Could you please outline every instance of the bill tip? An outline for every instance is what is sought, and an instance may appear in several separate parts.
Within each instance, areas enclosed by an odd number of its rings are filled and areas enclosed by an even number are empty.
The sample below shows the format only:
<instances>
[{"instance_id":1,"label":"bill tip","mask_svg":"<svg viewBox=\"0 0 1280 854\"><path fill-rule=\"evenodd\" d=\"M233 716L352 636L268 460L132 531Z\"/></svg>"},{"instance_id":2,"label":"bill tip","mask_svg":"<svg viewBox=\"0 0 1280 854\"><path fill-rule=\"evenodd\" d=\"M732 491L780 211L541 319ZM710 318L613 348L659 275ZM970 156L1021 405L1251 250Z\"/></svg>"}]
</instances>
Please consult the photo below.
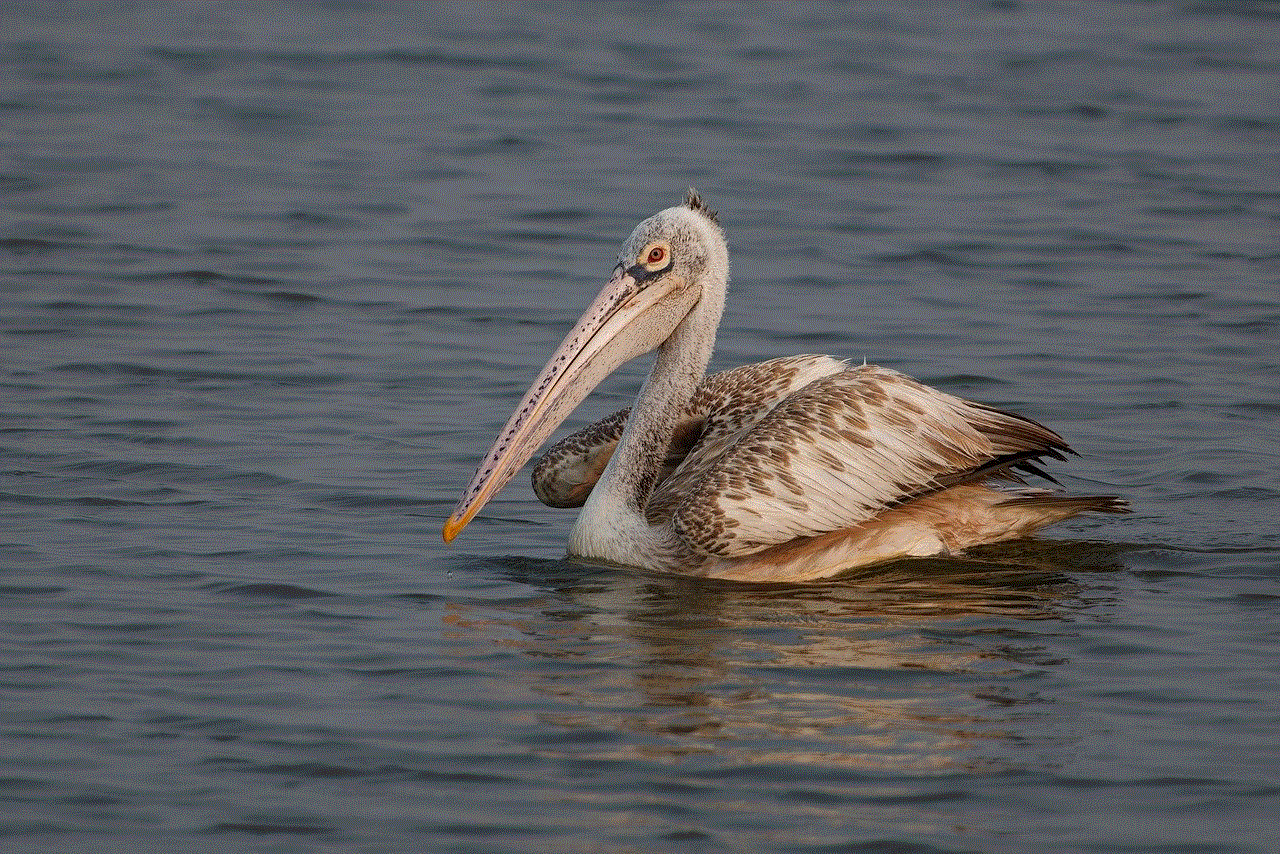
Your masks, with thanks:
<instances>
[{"instance_id":1,"label":"bill tip","mask_svg":"<svg viewBox=\"0 0 1280 854\"><path fill-rule=\"evenodd\" d=\"M449 543L453 541L457 535L465 526L466 522L455 516L450 516L443 527L442 534L444 542Z\"/></svg>"}]
</instances>

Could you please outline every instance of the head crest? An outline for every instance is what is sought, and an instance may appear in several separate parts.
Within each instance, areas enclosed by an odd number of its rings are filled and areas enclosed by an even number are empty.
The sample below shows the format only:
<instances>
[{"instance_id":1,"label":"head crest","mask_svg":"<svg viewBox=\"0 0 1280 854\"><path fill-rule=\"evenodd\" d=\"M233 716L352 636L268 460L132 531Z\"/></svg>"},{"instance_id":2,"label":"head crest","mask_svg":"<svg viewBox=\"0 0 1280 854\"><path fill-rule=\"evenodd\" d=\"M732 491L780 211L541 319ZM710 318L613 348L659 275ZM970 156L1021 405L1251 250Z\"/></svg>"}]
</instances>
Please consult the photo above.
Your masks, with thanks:
<instances>
[{"instance_id":1,"label":"head crest","mask_svg":"<svg viewBox=\"0 0 1280 854\"><path fill-rule=\"evenodd\" d=\"M718 223L718 212L713 210L706 206L698 192L694 188L690 187L687 191L684 202L684 205L691 210L701 213L714 223Z\"/></svg>"}]
</instances>

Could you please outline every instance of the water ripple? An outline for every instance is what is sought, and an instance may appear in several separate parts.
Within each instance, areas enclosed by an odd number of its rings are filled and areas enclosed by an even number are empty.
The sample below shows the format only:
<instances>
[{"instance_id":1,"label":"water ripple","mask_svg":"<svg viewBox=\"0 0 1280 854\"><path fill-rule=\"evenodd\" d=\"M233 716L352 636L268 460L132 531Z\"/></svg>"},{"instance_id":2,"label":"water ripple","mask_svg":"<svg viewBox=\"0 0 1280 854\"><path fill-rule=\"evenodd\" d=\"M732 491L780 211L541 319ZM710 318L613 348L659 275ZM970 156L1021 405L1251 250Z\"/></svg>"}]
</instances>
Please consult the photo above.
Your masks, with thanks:
<instances>
[{"instance_id":1,"label":"water ripple","mask_svg":"<svg viewBox=\"0 0 1280 854\"><path fill-rule=\"evenodd\" d=\"M1198 852L1272 854L1273 771L1280 536L1276 532L1277 133L1273 4L776 4L574 5L277 4L8 4L0 53L0 352L0 740L0 847L155 850L638 851ZM1066 523L1042 539L877 567L818 584L761 586L672 577L562 559L572 515L536 504L520 478L448 549L439 527L514 400L613 266L618 245L641 216L674 202L691 183L719 208L735 259L716 367L808 350L887 363L944 388L1045 421L1083 453L1063 475L1072 488L1127 494L1135 515ZM626 406L644 374L636 364L607 381L570 424Z\"/></svg>"}]
</instances>

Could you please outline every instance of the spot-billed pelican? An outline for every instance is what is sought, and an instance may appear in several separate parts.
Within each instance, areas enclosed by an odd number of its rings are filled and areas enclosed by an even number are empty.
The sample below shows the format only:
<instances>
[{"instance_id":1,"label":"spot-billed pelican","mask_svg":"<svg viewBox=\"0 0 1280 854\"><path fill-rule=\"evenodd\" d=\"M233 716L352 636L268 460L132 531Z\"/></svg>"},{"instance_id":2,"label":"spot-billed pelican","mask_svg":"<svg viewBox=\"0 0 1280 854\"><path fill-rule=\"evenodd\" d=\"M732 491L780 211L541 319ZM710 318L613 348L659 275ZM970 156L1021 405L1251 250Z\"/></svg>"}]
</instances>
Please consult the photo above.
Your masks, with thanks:
<instances>
[{"instance_id":1,"label":"spot-billed pelican","mask_svg":"<svg viewBox=\"0 0 1280 854\"><path fill-rule=\"evenodd\" d=\"M792 581L826 577L842 570L903 557L954 553L975 545L1016 538L1083 511L1127 512L1127 503L1115 496L1071 496L1023 485L1023 472L1046 476L1034 463L1046 457L1062 460L1070 449L1058 434L1027 418L948 395L889 369L812 355L781 358L706 376L729 282L728 249L715 215L692 189L683 202L638 224L622 248L611 278L549 360L483 459L442 532L449 542L514 475L595 386L624 362L656 349L656 360L633 405L558 442L540 461L533 476L536 495L550 506L582 506L569 538L570 556L636 567L739 580Z\"/></svg>"}]
</instances>

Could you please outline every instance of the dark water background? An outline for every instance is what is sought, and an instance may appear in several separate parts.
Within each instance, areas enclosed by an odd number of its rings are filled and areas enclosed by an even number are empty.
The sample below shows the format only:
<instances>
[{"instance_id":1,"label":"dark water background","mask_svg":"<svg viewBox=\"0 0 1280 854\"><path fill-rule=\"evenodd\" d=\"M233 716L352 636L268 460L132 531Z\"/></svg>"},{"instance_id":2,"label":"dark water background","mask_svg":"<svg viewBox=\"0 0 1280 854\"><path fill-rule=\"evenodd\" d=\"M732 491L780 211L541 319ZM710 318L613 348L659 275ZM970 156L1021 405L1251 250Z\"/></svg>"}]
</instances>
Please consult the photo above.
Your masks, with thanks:
<instances>
[{"instance_id":1,"label":"dark water background","mask_svg":"<svg viewBox=\"0 0 1280 854\"><path fill-rule=\"evenodd\" d=\"M1274 852L1280 844L1280 390L1280 3L400 5L155 3L3 4L0 14L0 846L4 851L895 852ZM717 584L562 562L570 516L535 503L522 476L448 549L438 530L481 453L542 361L605 277L630 227L695 184L719 208L733 247L734 280L715 368L803 351L870 359L1056 426L1084 455L1060 470L1068 488L1129 495L1135 515L1075 520L1044 538L958 559L900 563L827 583L783 588ZM629 401L644 365L612 378L580 413L592 419Z\"/></svg>"}]
</instances>

